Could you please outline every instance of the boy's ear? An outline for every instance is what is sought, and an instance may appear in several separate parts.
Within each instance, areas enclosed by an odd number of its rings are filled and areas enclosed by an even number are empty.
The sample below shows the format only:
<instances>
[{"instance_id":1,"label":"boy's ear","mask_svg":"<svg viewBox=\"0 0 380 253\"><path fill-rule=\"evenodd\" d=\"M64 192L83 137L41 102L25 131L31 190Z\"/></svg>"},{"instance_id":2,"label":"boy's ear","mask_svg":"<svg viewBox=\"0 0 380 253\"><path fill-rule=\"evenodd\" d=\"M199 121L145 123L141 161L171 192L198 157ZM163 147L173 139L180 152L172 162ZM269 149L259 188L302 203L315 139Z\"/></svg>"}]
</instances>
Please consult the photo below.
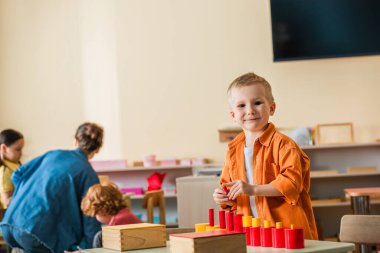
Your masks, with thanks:
<instances>
[{"instance_id":1,"label":"boy's ear","mask_svg":"<svg viewBox=\"0 0 380 253\"><path fill-rule=\"evenodd\" d=\"M270 107L270 116L273 116L275 112L276 107L276 103L274 102L273 102Z\"/></svg>"},{"instance_id":2,"label":"boy's ear","mask_svg":"<svg viewBox=\"0 0 380 253\"><path fill-rule=\"evenodd\" d=\"M229 111L231 112L229 113L232 120L233 119L234 121L234 116L235 116L233 111Z\"/></svg>"}]
</instances>

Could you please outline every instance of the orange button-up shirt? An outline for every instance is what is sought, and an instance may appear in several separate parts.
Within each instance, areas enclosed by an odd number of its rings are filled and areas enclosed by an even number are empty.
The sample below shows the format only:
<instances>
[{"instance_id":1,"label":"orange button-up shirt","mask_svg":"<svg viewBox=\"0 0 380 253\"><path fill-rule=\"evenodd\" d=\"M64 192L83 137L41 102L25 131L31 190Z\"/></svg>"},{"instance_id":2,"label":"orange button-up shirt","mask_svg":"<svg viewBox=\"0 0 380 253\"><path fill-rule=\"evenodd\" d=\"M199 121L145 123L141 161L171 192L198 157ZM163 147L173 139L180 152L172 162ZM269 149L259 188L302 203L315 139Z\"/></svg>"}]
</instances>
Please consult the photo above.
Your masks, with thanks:
<instances>
[{"instance_id":1,"label":"orange button-up shirt","mask_svg":"<svg viewBox=\"0 0 380 253\"><path fill-rule=\"evenodd\" d=\"M270 220L273 226L278 220L283 222L284 227L290 227L291 223L296 227L300 227L304 228L305 239L318 239L317 231L309 194L310 184L310 162L307 156L291 138L277 131L272 123L270 123L264 132L258 137L254 143L253 164L253 180L254 184L270 184L278 190L284 196L278 197L271 197L255 196L255 201L259 217L263 220ZM237 180L241 180L247 182L244 158L244 150L245 136L243 132L230 142L224 167L221 175L220 184ZM223 205L222 208L237 212L244 215L251 215L251 209L248 195L243 194L238 196L232 207Z\"/></svg>"}]
</instances>

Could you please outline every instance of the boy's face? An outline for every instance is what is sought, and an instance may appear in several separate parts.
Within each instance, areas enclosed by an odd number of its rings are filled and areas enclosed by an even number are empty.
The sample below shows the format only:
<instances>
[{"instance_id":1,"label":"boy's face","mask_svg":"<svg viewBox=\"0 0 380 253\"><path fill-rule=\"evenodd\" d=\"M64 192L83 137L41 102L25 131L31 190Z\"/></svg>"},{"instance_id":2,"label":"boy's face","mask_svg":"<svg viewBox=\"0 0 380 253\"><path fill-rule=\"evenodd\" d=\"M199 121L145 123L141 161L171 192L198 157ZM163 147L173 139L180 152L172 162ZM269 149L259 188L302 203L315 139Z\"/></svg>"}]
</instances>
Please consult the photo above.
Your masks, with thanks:
<instances>
[{"instance_id":1,"label":"boy's face","mask_svg":"<svg viewBox=\"0 0 380 253\"><path fill-rule=\"evenodd\" d=\"M267 125L269 121L269 117L273 115L275 111L275 103L268 100L265 88L262 84L258 83L243 87L237 88L233 88L230 93L230 102L231 110L230 114L232 119L243 128L246 133L255 133L263 131Z\"/></svg>"}]
</instances>

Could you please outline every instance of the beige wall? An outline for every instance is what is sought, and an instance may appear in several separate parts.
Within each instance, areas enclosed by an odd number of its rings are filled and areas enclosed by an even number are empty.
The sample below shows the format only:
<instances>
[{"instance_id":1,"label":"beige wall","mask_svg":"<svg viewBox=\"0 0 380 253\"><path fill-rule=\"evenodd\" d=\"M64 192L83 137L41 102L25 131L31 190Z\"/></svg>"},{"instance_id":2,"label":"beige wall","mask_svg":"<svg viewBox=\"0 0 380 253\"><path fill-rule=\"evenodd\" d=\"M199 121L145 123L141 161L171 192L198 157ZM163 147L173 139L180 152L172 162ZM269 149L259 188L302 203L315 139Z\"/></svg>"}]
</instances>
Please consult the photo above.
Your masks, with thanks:
<instances>
[{"instance_id":1,"label":"beige wall","mask_svg":"<svg viewBox=\"0 0 380 253\"><path fill-rule=\"evenodd\" d=\"M25 161L49 149L58 148L70 148L75 128L85 120L96 121L106 127L106 141L105 146L98 158L110 159L119 158L137 160L149 153L157 154L158 158L203 156L221 162L225 156L226 145L218 142L217 128L233 125L229 119L225 91L230 81L242 73L253 71L267 78L272 85L277 104L277 111L272 120L277 125L283 127L313 126L318 123L354 122L356 141L365 142L380 138L380 72L380 56L372 56L273 63L272 57L269 1L253 0L198 0L194 1L176 0L80 0L35 0L31 1L11 0L0 0L0 128L12 127L20 130L26 135Z\"/></svg>"}]
</instances>

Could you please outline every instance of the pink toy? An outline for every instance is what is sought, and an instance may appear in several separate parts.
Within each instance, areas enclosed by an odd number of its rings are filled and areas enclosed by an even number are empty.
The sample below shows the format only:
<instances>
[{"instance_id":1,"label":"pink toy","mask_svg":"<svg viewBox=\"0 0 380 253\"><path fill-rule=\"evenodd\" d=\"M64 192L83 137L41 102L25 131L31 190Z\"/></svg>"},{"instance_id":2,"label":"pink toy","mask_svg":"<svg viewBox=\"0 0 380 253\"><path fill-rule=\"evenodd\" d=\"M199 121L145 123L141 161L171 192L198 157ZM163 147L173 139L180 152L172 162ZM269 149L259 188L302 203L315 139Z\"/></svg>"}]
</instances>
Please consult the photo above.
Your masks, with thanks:
<instances>
[{"instance_id":1,"label":"pink toy","mask_svg":"<svg viewBox=\"0 0 380 253\"><path fill-rule=\"evenodd\" d=\"M177 160L173 158L174 159L165 159L160 161L160 166L176 166L177 164Z\"/></svg>"},{"instance_id":2,"label":"pink toy","mask_svg":"<svg viewBox=\"0 0 380 253\"><path fill-rule=\"evenodd\" d=\"M143 162L145 167L149 167L157 165L156 164L156 156L154 155L146 155L144 158Z\"/></svg>"},{"instance_id":3,"label":"pink toy","mask_svg":"<svg viewBox=\"0 0 380 253\"><path fill-rule=\"evenodd\" d=\"M152 174L147 178L148 184L148 191L156 190L160 190L164 179L166 175L166 173L160 173L156 172Z\"/></svg>"},{"instance_id":4,"label":"pink toy","mask_svg":"<svg viewBox=\"0 0 380 253\"><path fill-rule=\"evenodd\" d=\"M135 187L137 188L122 188L119 190L123 193L132 193L136 195L143 195L144 193L144 189L142 188Z\"/></svg>"}]
</instances>

